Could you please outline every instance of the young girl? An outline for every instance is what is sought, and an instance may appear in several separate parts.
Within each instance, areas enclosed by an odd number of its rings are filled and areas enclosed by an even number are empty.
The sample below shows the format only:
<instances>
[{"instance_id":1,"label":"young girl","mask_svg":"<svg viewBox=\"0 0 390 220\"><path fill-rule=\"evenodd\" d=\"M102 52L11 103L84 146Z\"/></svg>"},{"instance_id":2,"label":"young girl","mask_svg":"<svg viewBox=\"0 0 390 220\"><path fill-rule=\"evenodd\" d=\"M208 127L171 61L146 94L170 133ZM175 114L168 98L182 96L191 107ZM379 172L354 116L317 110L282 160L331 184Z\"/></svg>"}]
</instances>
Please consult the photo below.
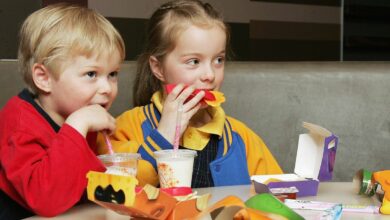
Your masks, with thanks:
<instances>
[{"instance_id":1,"label":"young girl","mask_svg":"<svg viewBox=\"0 0 390 220\"><path fill-rule=\"evenodd\" d=\"M221 17L209 4L194 0L179 0L166 3L156 10L150 19L147 35L147 43L144 53L139 57L137 74L134 90L134 103L137 107L124 113L117 118L117 129L112 137L112 142L117 152L127 151L141 153L143 160L139 163L138 178L141 184L147 183L157 185L158 179L153 151L164 149L171 149L174 139L178 108L182 107L181 122L181 148L196 150L197 154L194 164L192 187L204 187L228 185L249 184L251 175L258 174L272 174L283 173L278 164L261 139L251 130L241 122L225 115L224 110L219 106L215 107L209 106L201 101L205 94L204 90L219 90L224 77L224 65L227 47L229 40L229 32ZM168 95L166 88L167 84L178 84ZM107 152L103 142L99 153ZM191 95L196 88L202 90L195 95Z\"/></svg>"}]
</instances>

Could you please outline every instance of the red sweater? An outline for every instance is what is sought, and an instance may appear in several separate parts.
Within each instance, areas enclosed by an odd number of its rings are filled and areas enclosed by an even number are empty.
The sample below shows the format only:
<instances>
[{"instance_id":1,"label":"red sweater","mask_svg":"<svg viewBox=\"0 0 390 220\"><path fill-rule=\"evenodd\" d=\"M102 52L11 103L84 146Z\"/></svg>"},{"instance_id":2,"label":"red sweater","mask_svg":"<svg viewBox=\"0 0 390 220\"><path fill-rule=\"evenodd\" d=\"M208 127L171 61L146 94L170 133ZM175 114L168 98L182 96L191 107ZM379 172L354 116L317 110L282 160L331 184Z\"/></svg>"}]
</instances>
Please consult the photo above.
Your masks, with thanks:
<instances>
[{"instance_id":1,"label":"red sweater","mask_svg":"<svg viewBox=\"0 0 390 220\"><path fill-rule=\"evenodd\" d=\"M95 144L89 145L84 137L73 128L65 123L61 128L53 122L50 118L33 100L32 95L25 91L9 100L0 113L0 189L10 197L24 207L39 215L46 216L55 216L69 209L79 201L87 185L86 173L91 170L98 171L105 171L104 165L97 159Z\"/></svg>"}]
</instances>

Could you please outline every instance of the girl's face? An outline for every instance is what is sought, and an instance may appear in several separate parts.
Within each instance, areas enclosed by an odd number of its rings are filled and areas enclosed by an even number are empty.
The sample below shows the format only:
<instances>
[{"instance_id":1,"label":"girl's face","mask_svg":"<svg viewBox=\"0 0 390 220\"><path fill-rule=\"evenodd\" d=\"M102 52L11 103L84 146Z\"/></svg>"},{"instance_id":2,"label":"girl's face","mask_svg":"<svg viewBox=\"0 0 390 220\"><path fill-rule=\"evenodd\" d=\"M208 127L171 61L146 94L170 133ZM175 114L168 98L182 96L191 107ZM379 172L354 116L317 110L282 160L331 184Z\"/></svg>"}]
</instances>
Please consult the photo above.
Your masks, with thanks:
<instances>
[{"instance_id":1,"label":"girl's face","mask_svg":"<svg viewBox=\"0 0 390 220\"><path fill-rule=\"evenodd\" d=\"M71 58L62 65L64 66L57 79L53 78L49 98L50 103L45 109L54 120L58 123L57 121L65 120L71 113L83 107L94 104L98 104L102 106L106 109L109 109L115 98L118 90L117 86L118 74L121 62L119 51L111 54L105 53L98 56L93 56L89 57L83 56L76 56Z\"/></svg>"},{"instance_id":2,"label":"girl's face","mask_svg":"<svg viewBox=\"0 0 390 220\"><path fill-rule=\"evenodd\" d=\"M152 70L156 77L160 79L165 84L174 84L183 83L187 85L193 85L198 89L219 90L221 86L224 76L226 37L225 31L219 27L215 26L208 28L203 28L193 25L192 25L179 35L175 43L175 48L165 56L161 63L151 56L150 63Z\"/></svg>"}]
</instances>

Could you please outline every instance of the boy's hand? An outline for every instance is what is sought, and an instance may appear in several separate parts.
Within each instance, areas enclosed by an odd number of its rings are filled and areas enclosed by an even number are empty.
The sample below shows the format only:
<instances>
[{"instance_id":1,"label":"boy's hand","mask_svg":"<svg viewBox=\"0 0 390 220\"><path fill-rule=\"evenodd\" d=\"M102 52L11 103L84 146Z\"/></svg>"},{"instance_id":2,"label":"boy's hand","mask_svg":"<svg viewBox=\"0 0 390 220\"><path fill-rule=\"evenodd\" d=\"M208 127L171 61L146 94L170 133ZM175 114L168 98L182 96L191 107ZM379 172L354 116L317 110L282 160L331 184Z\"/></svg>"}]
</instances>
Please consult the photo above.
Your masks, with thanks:
<instances>
[{"instance_id":1,"label":"boy's hand","mask_svg":"<svg viewBox=\"0 0 390 220\"><path fill-rule=\"evenodd\" d=\"M85 137L89 131L96 131L107 130L110 134L115 128L115 118L110 115L105 108L99 105L95 104L81 108L73 113L66 119L65 123L71 126L75 129Z\"/></svg>"},{"instance_id":2,"label":"boy's hand","mask_svg":"<svg viewBox=\"0 0 390 220\"><path fill-rule=\"evenodd\" d=\"M162 112L160 121L157 129L161 135L171 143L173 144L175 135L175 130L177 118L178 110L179 106L182 105L181 122L180 137L183 134L187 127L192 116L197 113L201 106L201 101L205 94L204 91L198 93L192 98L185 102L192 94L195 89L192 85L186 88L184 84L178 84L167 96L165 100Z\"/></svg>"}]
</instances>

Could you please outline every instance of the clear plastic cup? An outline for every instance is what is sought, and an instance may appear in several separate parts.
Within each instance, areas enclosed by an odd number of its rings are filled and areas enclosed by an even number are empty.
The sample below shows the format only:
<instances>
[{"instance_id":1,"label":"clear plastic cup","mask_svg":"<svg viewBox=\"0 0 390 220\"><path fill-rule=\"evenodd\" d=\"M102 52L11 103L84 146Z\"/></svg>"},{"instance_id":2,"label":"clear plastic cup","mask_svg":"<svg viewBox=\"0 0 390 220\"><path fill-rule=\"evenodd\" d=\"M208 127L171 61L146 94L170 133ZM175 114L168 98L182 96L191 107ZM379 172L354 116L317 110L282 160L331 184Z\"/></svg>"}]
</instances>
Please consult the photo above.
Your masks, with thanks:
<instances>
[{"instance_id":1,"label":"clear plastic cup","mask_svg":"<svg viewBox=\"0 0 390 220\"><path fill-rule=\"evenodd\" d=\"M168 150L155 151L154 153L157 165L158 172L160 183L160 188L183 187L191 187L191 183L193 170L194 157L197 155L196 151L190 150L180 149L176 151L172 149Z\"/></svg>"},{"instance_id":2,"label":"clear plastic cup","mask_svg":"<svg viewBox=\"0 0 390 220\"><path fill-rule=\"evenodd\" d=\"M109 154L99 155L98 158L102 161L106 168L107 169L105 173L117 175L128 176L136 176L137 172L138 165L138 161L140 157L140 154L136 153L115 153L113 154Z\"/></svg>"}]
</instances>

